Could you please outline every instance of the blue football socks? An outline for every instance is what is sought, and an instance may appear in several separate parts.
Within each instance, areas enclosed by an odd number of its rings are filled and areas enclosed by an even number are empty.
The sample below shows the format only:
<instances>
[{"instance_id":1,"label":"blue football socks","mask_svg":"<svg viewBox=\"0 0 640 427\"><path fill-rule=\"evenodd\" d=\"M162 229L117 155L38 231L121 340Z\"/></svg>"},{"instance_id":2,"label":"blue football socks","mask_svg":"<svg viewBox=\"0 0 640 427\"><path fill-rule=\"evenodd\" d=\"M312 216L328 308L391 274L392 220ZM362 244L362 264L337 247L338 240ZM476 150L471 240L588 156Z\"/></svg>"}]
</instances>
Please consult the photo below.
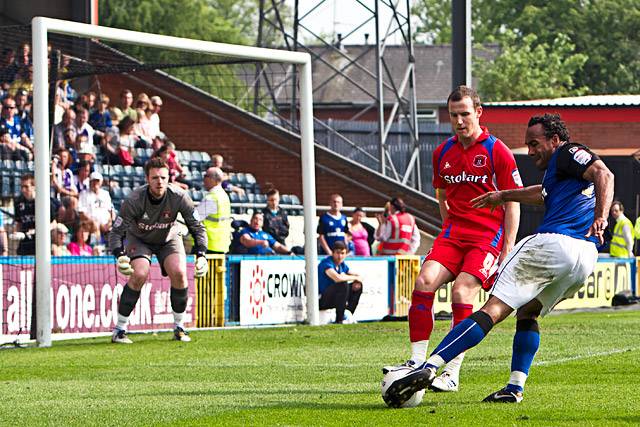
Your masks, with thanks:
<instances>
[{"instance_id":1,"label":"blue football socks","mask_svg":"<svg viewBox=\"0 0 640 427\"><path fill-rule=\"evenodd\" d=\"M535 355L540 345L540 336L538 324L536 320L526 319L517 320L516 331L513 341L513 347L511 369L511 376L506 389L510 391L515 391L522 392L532 364Z\"/></svg>"}]
</instances>

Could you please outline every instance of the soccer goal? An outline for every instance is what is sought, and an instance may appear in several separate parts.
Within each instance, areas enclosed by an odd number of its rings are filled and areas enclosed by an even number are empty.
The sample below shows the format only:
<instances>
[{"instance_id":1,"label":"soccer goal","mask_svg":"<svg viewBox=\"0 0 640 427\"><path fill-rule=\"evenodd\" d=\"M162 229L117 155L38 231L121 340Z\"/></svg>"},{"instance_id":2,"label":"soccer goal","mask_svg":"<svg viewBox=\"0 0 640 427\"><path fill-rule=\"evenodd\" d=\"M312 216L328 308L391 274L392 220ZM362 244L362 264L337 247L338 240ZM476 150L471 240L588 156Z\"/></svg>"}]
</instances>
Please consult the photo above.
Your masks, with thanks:
<instances>
[{"instance_id":1,"label":"soccer goal","mask_svg":"<svg viewBox=\"0 0 640 427\"><path fill-rule=\"evenodd\" d=\"M35 187L39 189L46 189L50 187L49 108L49 44L51 35L71 36L75 38L134 44L138 46L188 52L204 56L212 55L240 59L295 65L299 67L299 84L300 92L299 113L301 142L302 184L305 244L307 311L309 324L318 325L317 260L314 221L316 209L315 196L314 143L312 113L311 57L308 53L295 52L210 42L91 25L36 16L32 21L34 140ZM36 290L36 340L39 347L51 346L51 293L52 273L51 262L50 205L49 192L45 190L36 193Z\"/></svg>"}]
</instances>

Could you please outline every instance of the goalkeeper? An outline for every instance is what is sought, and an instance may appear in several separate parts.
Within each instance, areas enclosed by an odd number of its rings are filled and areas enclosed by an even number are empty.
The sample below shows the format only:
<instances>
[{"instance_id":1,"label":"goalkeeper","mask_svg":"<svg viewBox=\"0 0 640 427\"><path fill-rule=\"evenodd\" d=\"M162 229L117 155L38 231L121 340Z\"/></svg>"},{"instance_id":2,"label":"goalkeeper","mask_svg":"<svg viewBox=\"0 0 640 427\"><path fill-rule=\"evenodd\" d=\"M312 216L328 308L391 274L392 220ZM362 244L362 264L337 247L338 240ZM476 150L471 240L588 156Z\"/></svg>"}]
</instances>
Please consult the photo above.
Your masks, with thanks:
<instances>
[{"instance_id":1,"label":"goalkeeper","mask_svg":"<svg viewBox=\"0 0 640 427\"><path fill-rule=\"evenodd\" d=\"M196 255L195 276L200 277L206 275L208 268L204 255L207 247L206 233L191 199L183 190L169 185L169 167L161 158L153 158L146 163L145 168L147 184L135 189L123 203L109 235L109 246L117 261L118 271L130 277L123 289L118 307L118 320L112 335L112 343L132 344L126 333L126 329L129 317L139 298L141 289L146 282L150 269L151 258L153 254L157 256L164 276L169 276L171 283L170 299L175 322L174 339L179 341L188 342L190 338L184 328L183 320L188 298L187 287L186 256L182 238L175 225L178 213L180 213L194 238Z\"/></svg>"}]
</instances>

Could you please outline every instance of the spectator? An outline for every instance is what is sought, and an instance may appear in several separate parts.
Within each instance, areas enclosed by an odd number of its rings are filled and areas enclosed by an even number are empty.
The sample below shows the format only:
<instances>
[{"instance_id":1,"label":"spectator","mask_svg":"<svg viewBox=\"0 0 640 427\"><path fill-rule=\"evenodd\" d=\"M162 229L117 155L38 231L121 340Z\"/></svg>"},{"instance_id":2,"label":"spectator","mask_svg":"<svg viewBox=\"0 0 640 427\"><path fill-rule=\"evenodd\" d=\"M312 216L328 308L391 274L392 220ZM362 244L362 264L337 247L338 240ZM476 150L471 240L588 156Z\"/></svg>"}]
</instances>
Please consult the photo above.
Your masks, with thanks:
<instances>
[{"instance_id":1,"label":"spectator","mask_svg":"<svg viewBox=\"0 0 640 427\"><path fill-rule=\"evenodd\" d=\"M90 181L91 168L92 166L91 162L84 160L80 160L74 177L74 183L78 191L79 195L82 195L82 192L89 189Z\"/></svg>"},{"instance_id":2,"label":"spectator","mask_svg":"<svg viewBox=\"0 0 640 427\"><path fill-rule=\"evenodd\" d=\"M76 113L71 109L67 109L62 116L62 121L54 126L53 131L53 149L55 150L66 147L65 133L70 129L72 129L74 133L74 137L73 141L75 141L75 136L77 133L75 123L76 117Z\"/></svg>"},{"instance_id":3,"label":"spectator","mask_svg":"<svg viewBox=\"0 0 640 427\"><path fill-rule=\"evenodd\" d=\"M31 141L33 137L33 129L29 121L22 122L16 113L17 109L15 100L12 96L8 96L3 100L2 113L2 117L0 120L0 124L5 126L13 141L24 146L33 152L33 145Z\"/></svg>"},{"instance_id":4,"label":"spectator","mask_svg":"<svg viewBox=\"0 0 640 427\"><path fill-rule=\"evenodd\" d=\"M92 91L89 91L81 96L80 106L87 110L90 116L97 108L96 103L97 97L96 93Z\"/></svg>"},{"instance_id":5,"label":"spectator","mask_svg":"<svg viewBox=\"0 0 640 427\"><path fill-rule=\"evenodd\" d=\"M15 101L17 110L16 114L20 119L23 123L28 121L31 125L32 121L31 112L31 105L28 99L28 92L23 89L19 89L15 96Z\"/></svg>"},{"instance_id":6,"label":"spectator","mask_svg":"<svg viewBox=\"0 0 640 427\"><path fill-rule=\"evenodd\" d=\"M156 151L152 157L159 157L163 159L169 168L169 181L174 184L184 189L188 189L189 187L188 183L181 177L182 171L182 166L175 160L175 156L170 155L174 152L172 147L176 146L169 142Z\"/></svg>"},{"instance_id":7,"label":"spectator","mask_svg":"<svg viewBox=\"0 0 640 427\"><path fill-rule=\"evenodd\" d=\"M83 221L76 229L73 235L73 240L66 246L72 256L93 256L93 250L92 246L88 243L91 237L92 225L88 222Z\"/></svg>"},{"instance_id":8,"label":"spectator","mask_svg":"<svg viewBox=\"0 0 640 427\"><path fill-rule=\"evenodd\" d=\"M0 62L0 83L5 84L5 83L10 84L14 80L18 70L18 66L15 62L16 55L14 49L6 47L2 51Z\"/></svg>"},{"instance_id":9,"label":"spectator","mask_svg":"<svg viewBox=\"0 0 640 427\"><path fill-rule=\"evenodd\" d=\"M0 159L29 161L32 157L32 153L25 147L19 144L13 140L4 125L0 124Z\"/></svg>"},{"instance_id":10,"label":"spectator","mask_svg":"<svg viewBox=\"0 0 640 427\"><path fill-rule=\"evenodd\" d=\"M108 110L108 107L110 100L106 94L102 94L99 102L95 111L90 114L89 123L93 128L95 132L96 138L101 138L105 137L107 132L113 125L110 114ZM94 139L93 143L97 143Z\"/></svg>"},{"instance_id":11,"label":"spectator","mask_svg":"<svg viewBox=\"0 0 640 427\"><path fill-rule=\"evenodd\" d=\"M208 240L207 253L220 254L228 253L231 240L231 214L230 201L227 193L223 190L221 185L224 174L219 168L213 167L209 167L204 176L204 187L208 192L203 201L197 206L197 211L201 219L206 231Z\"/></svg>"},{"instance_id":12,"label":"spectator","mask_svg":"<svg viewBox=\"0 0 640 427\"><path fill-rule=\"evenodd\" d=\"M76 173L80 162L84 161L88 162L92 164L95 163L96 157L96 149L94 145L90 142L85 134L79 134L76 138L73 146L70 150L72 155L73 161L71 168L74 173Z\"/></svg>"},{"instance_id":13,"label":"spectator","mask_svg":"<svg viewBox=\"0 0 640 427\"><path fill-rule=\"evenodd\" d=\"M389 210L387 215L378 214L377 217L379 224L376 234L376 240L381 241L378 250L378 255L390 255L415 254L420 244L420 235L414 219L412 215L406 212L406 206L401 198L394 198L389 201Z\"/></svg>"},{"instance_id":14,"label":"spectator","mask_svg":"<svg viewBox=\"0 0 640 427\"><path fill-rule=\"evenodd\" d=\"M16 59L16 64L21 67L31 66L30 55L30 46L28 43L24 43L20 45Z\"/></svg>"},{"instance_id":15,"label":"spectator","mask_svg":"<svg viewBox=\"0 0 640 427\"><path fill-rule=\"evenodd\" d=\"M355 255L355 246L353 242L353 237L350 231L351 230L346 230L345 233L345 239L344 241L347 248L347 256L350 257Z\"/></svg>"},{"instance_id":16,"label":"spectator","mask_svg":"<svg viewBox=\"0 0 640 427\"><path fill-rule=\"evenodd\" d=\"M244 195L245 193L244 189L240 187L231 184L226 173L230 169L228 166L224 167L224 159L222 155L218 154L214 154L212 157L212 166L217 167L224 171L225 171L225 179L222 184L223 189L228 192L232 192L236 193L240 195Z\"/></svg>"},{"instance_id":17,"label":"spectator","mask_svg":"<svg viewBox=\"0 0 640 427\"><path fill-rule=\"evenodd\" d=\"M99 172L92 172L90 175L90 182L89 189L81 193L78 202L78 211L82 221L92 222L95 229L99 231L101 236L105 236L111 229L113 208L112 201L109 192L102 188L103 178Z\"/></svg>"},{"instance_id":18,"label":"spectator","mask_svg":"<svg viewBox=\"0 0 640 427\"><path fill-rule=\"evenodd\" d=\"M124 89L120 95L120 104L116 107L113 108L114 117L112 117L112 121L115 118L119 123L125 118L123 117L128 117L135 123L137 119L137 114L135 110L132 106L133 102L133 96L132 92L128 89Z\"/></svg>"},{"instance_id":19,"label":"spectator","mask_svg":"<svg viewBox=\"0 0 640 427\"><path fill-rule=\"evenodd\" d=\"M161 132L160 127L160 120L159 113L163 105L162 99L158 96L152 96L150 100L151 102L151 106L149 119L151 123L150 128L150 132L152 139Z\"/></svg>"},{"instance_id":20,"label":"spectator","mask_svg":"<svg viewBox=\"0 0 640 427\"><path fill-rule=\"evenodd\" d=\"M17 255L35 255L35 190L35 181L33 175L28 174L21 177L21 195L14 199L15 220L15 230L10 237L13 240L19 240ZM50 219L54 221L60 209L60 202L54 198L50 198Z\"/></svg>"},{"instance_id":21,"label":"spectator","mask_svg":"<svg viewBox=\"0 0 640 427\"><path fill-rule=\"evenodd\" d=\"M624 214L624 205L619 201L614 201L611 206L610 212L612 216L616 221L613 232L613 236L610 242L610 256L615 257L628 258L633 257L634 235L634 228L632 223Z\"/></svg>"},{"instance_id":22,"label":"spectator","mask_svg":"<svg viewBox=\"0 0 640 427\"><path fill-rule=\"evenodd\" d=\"M95 131L89 123L89 110L82 106L76 108L76 126L78 135L83 134L87 136L88 141L94 143L94 137Z\"/></svg>"},{"instance_id":23,"label":"spectator","mask_svg":"<svg viewBox=\"0 0 640 427\"><path fill-rule=\"evenodd\" d=\"M51 230L51 248L53 256L67 256L71 255L66 242L69 231L67 227L63 224L58 224Z\"/></svg>"},{"instance_id":24,"label":"spectator","mask_svg":"<svg viewBox=\"0 0 640 427\"><path fill-rule=\"evenodd\" d=\"M70 152L66 148L58 151L57 156L54 156L52 163L52 187L55 189L56 193L62 196L78 197L78 191L75 186L75 182L72 170L71 171L72 159Z\"/></svg>"},{"instance_id":25,"label":"spectator","mask_svg":"<svg viewBox=\"0 0 640 427\"><path fill-rule=\"evenodd\" d=\"M278 242L268 233L262 230L262 226L264 220L262 212L255 211L252 216L249 227L244 229L240 238L240 243L246 248L248 254L257 255L270 255L276 253L285 254L289 254L292 252L286 247Z\"/></svg>"},{"instance_id":26,"label":"spectator","mask_svg":"<svg viewBox=\"0 0 640 427\"><path fill-rule=\"evenodd\" d=\"M636 242L640 242L640 216L636 219L634 227L634 237L636 241ZM640 252L640 249L638 249L639 250Z\"/></svg>"},{"instance_id":27,"label":"spectator","mask_svg":"<svg viewBox=\"0 0 640 427\"><path fill-rule=\"evenodd\" d=\"M80 223L80 219L78 211L78 197L72 197L66 196L61 198L62 209L60 209L58 216L58 222L66 225L71 231L72 234Z\"/></svg>"},{"instance_id":28,"label":"spectator","mask_svg":"<svg viewBox=\"0 0 640 427\"><path fill-rule=\"evenodd\" d=\"M363 288L361 276L350 272L350 269L344 261L347 255L347 248L344 241L335 241L331 254L322 260L318 267L319 301L319 310L326 310L335 308L336 312L336 323L340 324L345 323L355 323L353 316L358 304Z\"/></svg>"},{"instance_id":29,"label":"spectator","mask_svg":"<svg viewBox=\"0 0 640 427\"><path fill-rule=\"evenodd\" d=\"M285 241L289 234L289 221L286 212L279 207L280 197L278 189L272 189L266 193L267 199L267 206L262 209L264 220L263 230L272 235L280 244L285 245Z\"/></svg>"},{"instance_id":30,"label":"spectator","mask_svg":"<svg viewBox=\"0 0 640 427\"><path fill-rule=\"evenodd\" d=\"M105 138L102 142L103 155L107 163L112 164L132 165L134 162L134 148L138 138L134 135L133 128L135 122L129 116L125 116L119 123L117 127L117 132L109 138Z\"/></svg>"},{"instance_id":31,"label":"spectator","mask_svg":"<svg viewBox=\"0 0 640 427\"><path fill-rule=\"evenodd\" d=\"M15 80L11 84L8 91L13 96L15 96L19 90L25 90L29 93L33 93L33 69L31 65L20 67L17 74Z\"/></svg>"},{"instance_id":32,"label":"spectator","mask_svg":"<svg viewBox=\"0 0 640 427\"><path fill-rule=\"evenodd\" d=\"M7 234L6 230L4 226L4 212L0 210L0 256L7 256L8 254L8 243Z\"/></svg>"},{"instance_id":33,"label":"spectator","mask_svg":"<svg viewBox=\"0 0 640 427\"><path fill-rule=\"evenodd\" d=\"M332 250L333 244L337 241L345 241L345 233L348 228L347 221L347 217L342 214L341 211L343 204L343 199L341 195L337 194L332 194L330 197L330 210L320 217L317 231L319 235L319 241L322 252L327 255L332 255Z\"/></svg>"},{"instance_id":34,"label":"spectator","mask_svg":"<svg viewBox=\"0 0 640 427\"><path fill-rule=\"evenodd\" d=\"M364 226L362 220L366 215L361 207L357 207L352 214L352 218L349 224L349 231L351 232L352 240L354 247L354 252L356 256L371 256L371 249L369 245L368 238L369 236L368 231Z\"/></svg>"}]
</instances>

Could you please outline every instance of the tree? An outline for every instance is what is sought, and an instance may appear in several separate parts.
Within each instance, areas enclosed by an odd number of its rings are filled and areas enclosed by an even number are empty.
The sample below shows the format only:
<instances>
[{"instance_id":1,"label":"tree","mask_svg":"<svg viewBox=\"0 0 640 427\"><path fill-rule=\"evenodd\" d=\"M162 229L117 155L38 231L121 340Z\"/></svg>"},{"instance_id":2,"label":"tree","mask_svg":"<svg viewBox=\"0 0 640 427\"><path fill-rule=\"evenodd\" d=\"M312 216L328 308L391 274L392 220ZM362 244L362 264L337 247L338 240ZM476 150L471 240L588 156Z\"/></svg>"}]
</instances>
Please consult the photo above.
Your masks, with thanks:
<instances>
[{"instance_id":1,"label":"tree","mask_svg":"<svg viewBox=\"0 0 640 427\"><path fill-rule=\"evenodd\" d=\"M558 34L564 34L575 47L575 52L564 52L586 55L587 59L583 66L576 68L572 77L575 89L568 94L586 91L590 93L637 93L640 89L640 31L640 3L636 0L555 0L551 2L542 0L472 0L473 43L485 43L496 40L502 47L502 55L514 53L507 45L512 38L506 34L515 34L517 43L522 44L525 37L532 34L536 36L536 44L545 45L552 51L556 49L555 41ZM416 39L436 43L447 43L451 41L450 15L451 1L421 0L412 11L420 18L421 24L417 26Z\"/></svg>"}]
</instances>

